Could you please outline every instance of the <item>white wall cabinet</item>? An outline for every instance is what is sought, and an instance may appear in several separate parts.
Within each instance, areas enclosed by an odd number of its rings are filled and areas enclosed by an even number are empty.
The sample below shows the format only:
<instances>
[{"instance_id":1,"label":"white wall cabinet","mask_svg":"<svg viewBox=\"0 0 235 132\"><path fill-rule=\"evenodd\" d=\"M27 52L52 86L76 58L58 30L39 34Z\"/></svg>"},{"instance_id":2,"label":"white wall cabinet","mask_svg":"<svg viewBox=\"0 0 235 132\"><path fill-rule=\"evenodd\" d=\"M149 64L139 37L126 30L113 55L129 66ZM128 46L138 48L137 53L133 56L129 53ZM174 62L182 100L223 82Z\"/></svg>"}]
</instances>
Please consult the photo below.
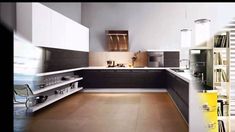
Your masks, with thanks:
<instances>
[{"instance_id":1,"label":"white wall cabinet","mask_svg":"<svg viewBox=\"0 0 235 132\"><path fill-rule=\"evenodd\" d=\"M66 20L66 24L65 28L66 26L65 30L66 28L65 35L65 39L66 43L70 46L70 49L74 49L78 50L78 48L83 51L89 51L89 29L79 24L78 24L72 20L68 19Z\"/></svg>"},{"instance_id":2,"label":"white wall cabinet","mask_svg":"<svg viewBox=\"0 0 235 132\"><path fill-rule=\"evenodd\" d=\"M51 22L51 29L52 27L51 32L52 30L51 43L52 45L58 48L70 48L68 47L63 47L66 45L70 46L66 43L65 38L65 28L66 20L64 16L54 11L53 10L51 17L52 17Z\"/></svg>"},{"instance_id":3,"label":"white wall cabinet","mask_svg":"<svg viewBox=\"0 0 235 132\"><path fill-rule=\"evenodd\" d=\"M16 9L17 11L17 24L16 30L17 34L21 35L21 36L30 41L37 46L64 49L80 51L84 51L88 52L89 50L89 29L86 27L74 21L55 11L39 3L17 3Z\"/></svg>"},{"instance_id":4,"label":"white wall cabinet","mask_svg":"<svg viewBox=\"0 0 235 132\"><path fill-rule=\"evenodd\" d=\"M44 46L46 47L49 43L51 39L52 36L55 36L53 35L52 34L51 26L52 24L52 11L48 8L39 4L32 4L32 42L37 46Z\"/></svg>"}]
</instances>

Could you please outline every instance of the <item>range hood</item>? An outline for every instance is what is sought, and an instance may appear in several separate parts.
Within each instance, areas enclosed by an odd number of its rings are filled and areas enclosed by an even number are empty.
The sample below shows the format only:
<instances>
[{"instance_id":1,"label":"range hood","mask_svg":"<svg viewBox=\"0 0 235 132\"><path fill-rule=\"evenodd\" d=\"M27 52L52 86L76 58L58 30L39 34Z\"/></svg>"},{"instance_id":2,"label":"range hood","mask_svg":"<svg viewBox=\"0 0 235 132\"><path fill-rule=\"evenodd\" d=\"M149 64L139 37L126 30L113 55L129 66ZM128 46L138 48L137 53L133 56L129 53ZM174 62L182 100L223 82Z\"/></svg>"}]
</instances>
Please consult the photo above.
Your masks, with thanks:
<instances>
[{"instance_id":1,"label":"range hood","mask_svg":"<svg viewBox=\"0 0 235 132\"><path fill-rule=\"evenodd\" d=\"M128 30L107 30L106 33L106 41L108 48L109 51L128 51Z\"/></svg>"}]
</instances>

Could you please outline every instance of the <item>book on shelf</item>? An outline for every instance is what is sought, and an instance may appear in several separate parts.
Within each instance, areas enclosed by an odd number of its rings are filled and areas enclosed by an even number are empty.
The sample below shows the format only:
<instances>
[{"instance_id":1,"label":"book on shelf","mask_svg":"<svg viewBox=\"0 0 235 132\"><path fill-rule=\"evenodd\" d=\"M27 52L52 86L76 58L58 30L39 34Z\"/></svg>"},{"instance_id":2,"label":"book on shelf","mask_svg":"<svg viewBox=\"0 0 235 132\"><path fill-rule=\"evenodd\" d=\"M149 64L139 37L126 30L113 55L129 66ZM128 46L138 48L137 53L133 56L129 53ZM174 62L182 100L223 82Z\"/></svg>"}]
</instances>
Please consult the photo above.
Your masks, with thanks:
<instances>
[{"instance_id":1,"label":"book on shelf","mask_svg":"<svg viewBox=\"0 0 235 132\"><path fill-rule=\"evenodd\" d=\"M226 72L222 69L215 69L215 81L218 82L228 82L228 78Z\"/></svg>"},{"instance_id":2,"label":"book on shelf","mask_svg":"<svg viewBox=\"0 0 235 132\"><path fill-rule=\"evenodd\" d=\"M228 40L227 35L215 35L214 40L214 47L228 47L227 38Z\"/></svg>"},{"instance_id":3,"label":"book on shelf","mask_svg":"<svg viewBox=\"0 0 235 132\"><path fill-rule=\"evenodd\" d=\"M217 115L219 116L223 116L224 115L223 112L223 100L217 100Z\"/></svg>"},{"instance_id":4,"label":"book on shelf","mask_svg":"<svg viewBox=\"0 0 235 132\"><path fill-rule=\"evenodd\" d=\"M228 82L228 78L225 71L222 69L221 68L222 73L222 77L224 82Z\"/></svg>"},{"instance_id":5,"label":"book on shelf","mask_svg":"<svg viewBox=\"0 0 235 132\"><path fill-rule=\"evenodd\" d=\"M214 61L215 65L222 65L223 63L222 57L220 52L214 52Z\"/></svg>"},{"instance_id":6,"label":"book on shelf","mask_svg":"<svg viewBox=\"0 0 235 132\"><path fill-rule=\"evenodd\" d=\"M217 102L217 115L220 116L228 116L229 114L228 109L229 111L229 106L228 101L220 99L218 99Z\"/></svg>"},{"instance_id":7,"label":"book on shelf","mask_svg":"<svg viewBox=\"0 0 235 132\"><path fill-rule=\"evenodd\" d=\"M218 120L218 130L219 128L218 132L227 132L225 130L225 126L223 120Z\"/></svg>"}]
</instances>

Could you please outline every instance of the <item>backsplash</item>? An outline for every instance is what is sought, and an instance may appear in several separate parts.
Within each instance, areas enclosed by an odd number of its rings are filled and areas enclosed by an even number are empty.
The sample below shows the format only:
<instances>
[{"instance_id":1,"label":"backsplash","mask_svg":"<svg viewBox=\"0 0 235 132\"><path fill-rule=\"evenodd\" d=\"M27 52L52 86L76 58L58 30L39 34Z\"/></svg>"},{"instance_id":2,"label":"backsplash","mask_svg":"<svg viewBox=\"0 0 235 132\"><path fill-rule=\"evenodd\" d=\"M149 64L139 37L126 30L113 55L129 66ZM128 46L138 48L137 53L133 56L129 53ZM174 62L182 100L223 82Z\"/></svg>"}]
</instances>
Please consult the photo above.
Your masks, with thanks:
<instances>
[{"instance_id":1,"label":"backsplash","mask_svg":"<svg viewBox=\"0 0 235 132\"><path fill-rule=\"evenodd\" d=\"M89 52L89 66L107 66L107 62L108 60L112 60L115 61L116 64L124 64L127 68L127 66L132 64L132 57L133 57L135 52ZM147 66L147 56L146 52L140 52L137 56L137 58L134 64L134 66Z\"/></svg>"}]
</instances>

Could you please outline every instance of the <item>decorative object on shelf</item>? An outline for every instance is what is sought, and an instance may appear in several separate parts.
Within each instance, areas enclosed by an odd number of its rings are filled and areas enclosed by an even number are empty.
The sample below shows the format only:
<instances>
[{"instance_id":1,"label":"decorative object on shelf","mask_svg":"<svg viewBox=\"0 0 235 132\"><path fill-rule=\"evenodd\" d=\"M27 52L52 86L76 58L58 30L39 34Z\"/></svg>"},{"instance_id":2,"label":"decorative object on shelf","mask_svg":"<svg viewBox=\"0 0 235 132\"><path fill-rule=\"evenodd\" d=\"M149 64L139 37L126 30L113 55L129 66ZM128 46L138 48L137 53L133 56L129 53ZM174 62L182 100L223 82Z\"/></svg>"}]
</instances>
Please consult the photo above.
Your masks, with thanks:
<instances>
[{"instance_id":1,"label":"decorative object on shelf","mask_svg":"<svg viewBox=\"0 0 235 132\"><path fill-rule=\"evenodd\" d=\"M39 95L41 96L31 97L29 98L27 102L27 107L32 107L38 104L42 103L46 101L48 97L47 95L43 96L44 95Z\"/></svg>"},{"instance_id":2,"label":"decorative object on shelf","mask_svg":"<svg viewBox=\"0 0 235 132\"><path fill-rule=\"evenodd\" d=\"M210 122L212 123L208 123L208 128L210 129L214 129L216 127L216 123L214 122Z\"/></svg>"},{"instance_id":3,"label":"decorative object on shelf","mask_svg":"<svg viewBox=\"0 0 235 132\"><path fill-rule=\"evenodd\" d=\"M141 53L140 49L138 52L135 52L133 57L132 58L132 65L134 68L134 63L137 59L137 56L140 52Z\"/></svg>"},{"instance_id":4,"label":"decorative object on shelf","mask_svg":"<svg viewBox=\"0 0 235 132\"><path fill-rule=\"evenodd\" d=\"M209 47L209 43L208 43L210 36L210 22L212 22L208 19L198 19L194 21L195 23L195 45L198 46L202 46L200 45L204 46Z\"/></svg>"},{"instance_id":5,"label":"decorative object on shelf","mask_svg":"<svg viewBox=\"0 0 235 132\"><path fill-rule=\"evenodd\" d=\"M54 90L56 91L53 93L58 94L60 93L60 90Z\"/></svg>"},{"instance_id":6,"label":"decorative object on shelf","mask_svg":"<svg viewBox=\"0 0 235 132\"><path fill-rule=\"evenodd\" d=\"M69 76L65 76L61 78L61 80L65 81L68 80L69 80L73 77Z\"/></svg>"},{"instance_id":7,"label":"decorative object on shelf","mask_svg":"<svg viewBox=\"0 0 235 132\"><path fill-rule=\"evenodd\" d=\"M75 87L75 83L71 83L70 86L71 89L74 89Z\"/></svg>"},{"instance_id":8,"label":"decorative object on shelf","mask_svg":"<svg viewBox=\"0 0 235 132\"><path fill-rule=\"evenodd\" d=\"M47 95L43 96L42 95L40 96L35 97L36 103L36 104L45 102L47 100L48 96Z\"/></svg>"},{"instance_id":9,"label":"decorative object on shelf","mask_svg":"<svg viewBox=\"0 0 235 132\"><path fill-rule=\"evenodd\" d=\"M206 103L202 105L203 112L204 111L210 112L216 110L216 106L209 106L208 103Z\"/></svg>"},{"instance_id":10,"label":"decorative object on shelf","mask_svg":"<svg viewBox=\"0 0 235 132\"><path fill-rule=\"evenodd\" d=\"M40 89L46 87L46 84L44 83L40 84L38 86Z\"/></svg>"}]
</instances>

